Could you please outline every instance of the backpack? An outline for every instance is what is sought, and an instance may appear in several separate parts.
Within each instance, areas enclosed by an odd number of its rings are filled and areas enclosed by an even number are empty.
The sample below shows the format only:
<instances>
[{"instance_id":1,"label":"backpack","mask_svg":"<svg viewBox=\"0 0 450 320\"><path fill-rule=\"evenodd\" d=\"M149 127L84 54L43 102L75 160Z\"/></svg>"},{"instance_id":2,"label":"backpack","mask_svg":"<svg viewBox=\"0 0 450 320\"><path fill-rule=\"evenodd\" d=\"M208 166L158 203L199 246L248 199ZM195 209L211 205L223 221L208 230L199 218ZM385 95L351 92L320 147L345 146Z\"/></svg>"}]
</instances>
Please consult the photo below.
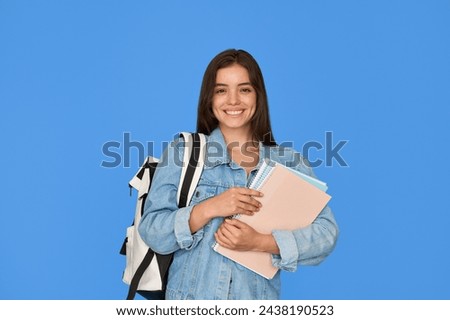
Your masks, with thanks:
<instances>
[{"instance_id":1,"label":"backpack","mask_svg":"<svg viewBox=\"0 0 450 320\"><path fill-rule=\"evenodd\" d=\"M163 255L156 253L144 243L139 234L138 228L144 209L154 172L158 163L158 159L148 156L135 176L129 181L130 195L133 187L138 191L136 208L133 222L131 226L127 228L126 237L120 251L121 255L126 255L126 266L122 278L123 282L129 285L127 300L134 299L136 292L147 299L164 299L164 293L167 282L168 270L173 258L173 254ZM189 204L200 177L203 169L206 139L203 134L182 132L179 136L184 138L184 149L183 164L177 196L177 203L179 208L184 207Z\"/></svg>"}]
</instances>

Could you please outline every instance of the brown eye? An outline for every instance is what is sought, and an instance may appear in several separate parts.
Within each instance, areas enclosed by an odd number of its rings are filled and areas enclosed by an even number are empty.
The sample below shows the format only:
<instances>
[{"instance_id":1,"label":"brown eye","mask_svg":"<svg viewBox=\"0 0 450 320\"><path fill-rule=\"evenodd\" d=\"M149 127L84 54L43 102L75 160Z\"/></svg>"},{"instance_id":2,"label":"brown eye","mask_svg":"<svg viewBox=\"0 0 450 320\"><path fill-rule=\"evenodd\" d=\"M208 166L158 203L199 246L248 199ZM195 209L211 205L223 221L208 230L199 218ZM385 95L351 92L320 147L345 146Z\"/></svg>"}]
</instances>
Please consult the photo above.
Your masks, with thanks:
<instances>
[{"instance_id":1,"label":"brown eye","mask_svg":"<svg viewBox=\"0 0 450 320\"><path fill-rule=\"evenodd\" d=\"M221 88L215 90L215 94L222 94L226 92L225 89Z\"/></svg>"}]
</instances>

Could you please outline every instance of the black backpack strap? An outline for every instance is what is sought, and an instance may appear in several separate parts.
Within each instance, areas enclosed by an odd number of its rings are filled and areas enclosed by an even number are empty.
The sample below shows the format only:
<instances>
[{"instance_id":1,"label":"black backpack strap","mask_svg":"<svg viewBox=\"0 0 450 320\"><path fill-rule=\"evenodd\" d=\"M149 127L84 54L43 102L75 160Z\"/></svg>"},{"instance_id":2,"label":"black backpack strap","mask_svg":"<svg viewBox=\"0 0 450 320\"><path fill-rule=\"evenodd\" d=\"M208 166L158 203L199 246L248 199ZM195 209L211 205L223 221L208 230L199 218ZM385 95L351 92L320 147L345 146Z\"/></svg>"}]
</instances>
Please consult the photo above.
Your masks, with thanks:
<instances>
[{"instance_id":1,"label":"black backpack strap","mask_svg":"<svg viewBox=\"0 0 450 320\"><path fill-rule=\"evenodd\" d=\"M151 262L154 256L154 254L153 250L149 248L143 260L142 260L133 277L130 284L128 293L127 298L127 300L133 300L137 291L139 283L146 269L147 269Z\"/></svg>"},{"instance_id":2,"label":"black backpack strap","mask_svg":"<svg viewBox=\"0 0 450 320\"><path fill-rule=\"evenodd\" d=\"M160 275L161 275L162 288L163 292L166 288L168 273L168 271L173 259L173 254L162 255L160 254L156 254Z\"/></svg>"},{"instance_id":3,"label":"black backpack strap","mask_svg":"<svg viewBox=\"0 0 450 320\"><path fill-rule=\"evenodd\" d=\"M178 192L178 207L180 208L188 205L192 197L194 191L199 181L204 164L204 157L206 141L204 135L196 133L189 134L181 133L184 137L185 145L185 152L183 162L188 165L183 166L179 187Z\"/></svg>"},{"instance_id":4,"label":"black backpack strap","mask_svg":"<svg viewBox=\"0 0 450 320\"><path fill-rule=\"evenodd\" d=\"M178 208L186 207L189 203L195 190L201 175L203 168L206 149L206 139L203 134L193 133L184 133L184 132L179 135L184 137L185 145L184 163L188 165L183 166L178 191ZM156 254L160 270L161 280L163 284L163 289L165 289L165 283L167 279L167 273L173 258L173 254L167 255L162 255Z\"/></svg>"}]
</instances>

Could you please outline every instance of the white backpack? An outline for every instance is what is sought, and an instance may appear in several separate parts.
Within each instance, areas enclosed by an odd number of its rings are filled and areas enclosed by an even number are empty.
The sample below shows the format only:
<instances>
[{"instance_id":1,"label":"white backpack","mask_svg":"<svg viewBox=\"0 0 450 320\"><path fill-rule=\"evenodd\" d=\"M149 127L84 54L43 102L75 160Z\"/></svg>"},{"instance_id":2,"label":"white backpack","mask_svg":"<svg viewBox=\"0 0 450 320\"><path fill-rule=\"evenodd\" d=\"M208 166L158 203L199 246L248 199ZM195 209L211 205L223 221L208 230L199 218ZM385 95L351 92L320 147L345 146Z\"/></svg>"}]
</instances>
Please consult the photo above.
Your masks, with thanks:
<instances>
[{"instance_id":1,"label":"white backpack","mask_svg":"<svg viewBox=\"0 0 450 320\"><path fill-rule=\"evenodd\" d=\"M167 272L172 260L173 254L165 255L161 255L156 253L144 243L139 234L138 228L144 209L145 201L149 191L154 172L159 160L152 157L147 157L142 166L129 183L130 188L134 188L138 191L137 202L133 224L127 228L127 234L120 253L126 256L126 266L123 276L123 281L130 286L127 299L134 299L136 291L145 297L147 292L159 292L162 299L167 280ZM177 203L180 208L188 205L200 178L204 163L205 148L206 140L203 134L182 132L179 136L184 138L184 147L183 165L178 190L177 199Z\"/></svg>"}]
</instances>

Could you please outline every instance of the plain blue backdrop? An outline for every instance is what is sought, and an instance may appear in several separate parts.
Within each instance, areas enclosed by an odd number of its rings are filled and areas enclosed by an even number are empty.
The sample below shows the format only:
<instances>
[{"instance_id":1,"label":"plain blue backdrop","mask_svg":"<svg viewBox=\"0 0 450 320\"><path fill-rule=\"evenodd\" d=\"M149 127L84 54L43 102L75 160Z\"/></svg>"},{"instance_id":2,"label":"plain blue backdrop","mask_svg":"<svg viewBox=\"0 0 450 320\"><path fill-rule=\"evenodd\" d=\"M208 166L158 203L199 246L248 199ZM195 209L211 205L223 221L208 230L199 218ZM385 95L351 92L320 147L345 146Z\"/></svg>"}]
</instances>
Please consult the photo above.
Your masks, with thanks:
<instances>
[{"instance_id":1,"label":"plain blue backdrop","mask_svg":"<svg viewBox=\"0 0 450 320\"><path fill-rule=\"evenodd\" d=\"M260 64L265 77L275 137L279 142L291 142L299 151L308 140L325 144L325 131L333 132L333 146L340 141L348 141L339 153L349 166L323 164L314 170L319 178L328 182L332 208L342 231L336 249L319 267L300 267L296 273L283 274L282 298L287 299L450 299L450 212L448 208L450 91L450 2L405 0L353 1L186 1L52 0L40 1L0 0L0 178L0 299L124 299L127 288L120 280L125 261L118 253L134 211L135 198L129 196L128 181L140 164L138 148L123 149L124 135L142 143L155 142L149 153L160 157L163 141L170 141L177 132L195 130L197 101L203 72L211 58L226 48L242 48L253 54ZM122 156L122 163L114 168L105 168L101 163L114 161L102 152L103 145L111 140L122 144L115 151ZM314 159L325 159L324 149L309 154ZM123 156L130 150L128 167Z\"/></svg>"}]
</instances>

